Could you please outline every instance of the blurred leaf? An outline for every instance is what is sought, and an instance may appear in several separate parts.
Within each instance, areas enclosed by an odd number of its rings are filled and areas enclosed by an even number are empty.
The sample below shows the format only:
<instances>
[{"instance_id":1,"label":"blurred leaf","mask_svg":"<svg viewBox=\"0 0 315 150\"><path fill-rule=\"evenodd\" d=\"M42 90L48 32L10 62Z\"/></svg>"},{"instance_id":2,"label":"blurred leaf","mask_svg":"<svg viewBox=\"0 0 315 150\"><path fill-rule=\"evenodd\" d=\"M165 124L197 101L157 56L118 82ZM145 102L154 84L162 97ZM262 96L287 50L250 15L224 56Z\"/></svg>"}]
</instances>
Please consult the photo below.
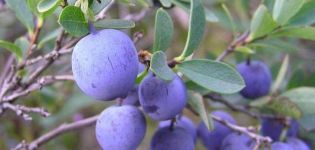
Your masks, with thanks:
<instances>
[{"instance_id":1,"label":"blurred leaf","mask_svg":"<svg viewBox=\"0 0 315 150\"><path fill-rule=\"evenodd\" d=\"M289 23L289 24L296 25L310 25L314 23L315 23L315 1L313 0L308 0L310 1L306 1L303 6L300 10L296 15L292 17Z\"/></svg>"},{"instance_id":2,"label":"blurred leaf","mask_svg":"<svg viewBox=\"0 0 315 150\"><path fill-rule=\"evenodd\" d=\"M101 20L94 23L94 26L97 28L102 28L119 29L123 29L134 28L135 26L135 25L134 21L129 20L115 19L104 19L106 20Z\"/></svg>"},{"instance_id":3,"label":"blurred leaf","mask_svg":"<svg viewBox=\"0 0 315 150\"><path fill-rule=\"evenodd\" d=\"M299 107L294 102L290 101L290 99L284 96L278 96L267 103L263 108L266 108L278 113L282 115L289 116L296 119L300 118L302 115L302 113Z\"/></svg>"},{"instance_id":4,"label":"blurred leaf","mask_svg":"<svg viewBox=\"0 0 315 150\"><path fill-rule=\"evenodd\" d=\"M239 91L243 88L245 87L244 81L237 71L228 65L221 62L214 61L202 59L198 59L200 60L193 60L185 61L182 63L178 65L178 68L180 72L181 72L190 79L201 86L207 89L211 90L215 92L228 94L235 93Z\"/></svg>"},{"instance_id":5,"label":"blurred leaf","mask_svg":"<svg viewBox=\"0 0 315 150\"><path fill-rule=\"evenodd\" d=\"M40 12L39 14L37 7L38 3L42 0L26 0L27 2L27 4L32 13L36 15L37 16L39 16Z\"/></svg>"},{"instance_id":6,"label":"blurred leaf","mask_svg":"<svg viewBox=\"0 0 315 150\"><path fill-rule=\"evenodd\" d=\"M315 108L314 110L315 102L315 88L313 87L300 87L288 91L282 94L282 96L288 97L290 100L291 101L298 105L303 114L303 115L314 114L315 114Z\"/></svg>"},{"instance_id":7,"label":"blurred leaf","mask_svg":"<svg viewBox=\"0 0 315 150\"><path fill-rule=\"evenodd\" d=\"M17 17L21 22L28 30L32 32L34 28L33 16L30 10L28 9L27 4L25 0L6 0L6 2L10 9L12 9L15 13Z\"/></svg>"},{"instance_id":8,"label":"blurred leaf","mask_svg":"<svg viewBox=\"0 0 315 150\"><path fill-rule=\"evenodd\" d=\"M21 61L23 57L23 54L21 48L16 45L10 42L5 41L1 40L0 41L0 47L5 49L9 51L14 54L15 54L15 55L17 59L17 60Z\"/></svg>"},{"instance_id":9,"label":"blurred leaf","mask_svg":"<svg viewBox=\"0 0 315 150\"><path fill-rule=\"evenodd\" d=\"M281 86L283 83L285 79L287 72L289 68L289 55L286 55L282 62L282 64L277 76L277 77L272 87L272 88L271 92L274 93L276 93L280 91L281 90Z\"/></svg>"},{"instance_id":10,"label":"blurred leaf","mask_svg":"<svg viewBox=\"0 0 315 150\"><path fill-rule=\"evenodd\" d=\"M203 37L204 32L205 28L205 14L202 2L201 0L192 0L190 8L190 12L189 27L188 36L186 42L186 44L184 50L181 55L176 59L181 60L182 60L191 55L198 47Z\"/></svg>"},{"instance_id":11,"label":"blurred leaf","mask_svg":"<svg viewBox=\"0 0 315 150\"><path fill-rule=\"evenodd\" d=\"M298 48L296 44L288 41L285 41L281 39L271 38L272 39L267 39L259 41L257 41L254 43L249 44L248 46L253 49L260 49L267 50L272 52L279 51L290 52L294 52L298 50Z\"/></svg>"},{"instance_id":12,"label":"blurred leaf","mask_svg":"<svg viewBox=\"0 0 315 150\"><path fill-rule=\"evenodd\" d=\"M263 5L260 5L254 14L253 18L251 22L250 31L250 35L251 39L255 39L255 38L263 36L269 33L274 29L278 26L277 25L274 21L272 17L269 13L267 8Z\"/></svg>"},{"instance_id":13,"label":"blurred leaf","mask_svg":"<svg viewBox=\"0 0 315 150\"><path fill-rule=\"evenodd\" d=\"M232 29L234 37L236 37L237 32L236 27L234 23L235 22L229 10L226 6L227 5L223 4L221 6L224 12L228 19L231 30Z\"/></svg>"},{"instance_id":14,"label":"blurred leaf","mask_svg":"<svg viewBox=\"0 0 315 150\"><path fill-rule=\"evenodd\" d=\"M200 117L205 124L208 129L210 131L214 129L214 126L212 118L207 114L209 114L205 106L202 96L200 94L189 91L188 94L189 98L188 99L188 103L192 108L192 109L200 115Z\"/></svg>"},{"instance_id":15,"label":"blurred leaf","mask_svg":"<svg viewBox=\"0 0 315 150\"><path fill-rule=\"evenodd\" d=\"M169 67L167 63L167 59L165 53L161 51L156 51L152 56L150 68L151 71L161 79L166 81L170 81L174 79L175 74Z\"/></svg>"},{"instance_id":16,"label":"blurred leaf","mask_svg":"<svg viewBox=\"0 0 315 150\"><path fill-rule=\"evenodd\" d=\"M235 50L235 51L240 52L247 54L254 54L255 52L251 49L249 47L243 46L239 46L241 47L237 47Z\"/></svg>"},{"instance_id":17,"label":"blurred leaf","mask_svg":"<svg viewBox=\"0 0 315 150\"><path fill-rule=\"evenodd\" d=\"M55 10L57 6L58 7L61 1L62 0L43 0L39 2L37 6L38 11L42 13L54 10L54 8Z\"/></svg>"},{"instance_id":18,"label":"blurred leaf","mask_svg":"<svg viewBox=\"0 0 315 150\"><path fill-rule=\"evenodd\" d=\"M249 105L252 107L258 107L259 108L265 105L271 101L273 99L269 96L266 96L256 99L255 100L250 102Z\"/></svg>"},{"instance_id":19,"label":"blurred leaf","mask_svg":"<svg viewBox=\"0 0 315 150\"><path fill-rule=\"evenodd\" d=\"M305 0L275 0L275 2L273 10L273 17L275 20L275 21L281 25L285 25L290 19L292 17L297 13L298 13L301 8L303 5Z\"/></svg>"},{"instance_id":20,"label":"blurred leaf","mask_svg":"<svg viewBox=\"0 0 315 150\"><path fill-rule=\"evenodd\" d=\"M80 8L73 6L66 6L62 11L59 17L59 19L58 21L63 28L72 35L77 37L82 36L90 32L89 31L89 30L87 21L86 21L83 13Z\"/></svg>"},{"instance_id":21,"label":"blurred leaf","mask_svg":"<svg viewBox=\"0 0 315 150\"><path fill-rule=\"evenodd\" d=\"M171 7L172 3L171 0L158 0L161 2L162 6L167 7Z\"/></svg>"},{"instance_id":22,"label":"blurred leaf","mask_svg":"<svg viewBox=\"0 0 315 150\"><path fill-rule=\"evenodd\" d=\"M153 51L166 51L170 44L171 44L173 34L174 26L173 28L173 23L171 18L167 12L161 8L157 11L155 21L155 34L153 47Z\"/></svg>"},{"instance_id":23,"label":"blurred leaf","mask_svg":"<svg viewBox=\"0 0 315 150\"><path fill-rule=\"evenodd\" d=\"M21 50L23 54L23 56L26 55L26 52L29 46L29 42L26 37L23 36L15 40L14 44L18 46Z\"/></svg>"},{"instance_id":24,"label":"blurred leaf","mask_svg":"<svg viewBox=\"0 0 315 150\"><path fill-rule=\"evenodd\" d=\"M101 0L101 2L100 4L97 0L93 0L92 5L90 6L95 14L99 13L102 9L103 9L109 4L111 4L109 3L113 0Z\"/></svg>"},{"instance_id":25,"label":"blurred leaf","mask_svg":"<svg viewBox=\"0 0 315 150\"><path fill-rule=\"evenodd\" d=\"M285 27L287 28L283 28L275 32L270 35L272 37L291 37L304 39L309 40L314 40L315 42L315 27Z\"/></svg>"},{"instance_id":26,"label":"blurred leaf","mask_svg":"<svg viewBox=\"0 0 315 150\"><path fill-rule=\"evenodd\" d=\"M59 28L55 30L47 33L47 35L46 35L42 38L38 44L38 48L42 48L44 45L44 44L57 38L58 35L61 31L61 29Z\"/></svg>"},{"instance_id":27,"label":"blurred leaf","mask_svg":"<svg viewBox=\"0 0 315 150\"><path fill-rule=\"evenodd\" d=\"M205 9L206 20L210 22L218 22L219 21L216 15L210 10L206 8Z\"/></svg>"},{"instance_id":28,"label":"blurred leaf","mask_svg":"<svg viewBox=\"0 0 315 150\"><path fill-rule=\"evenodd\" d=\"M301 68L297 68L292 74L291 79L290 77L289 83L287 87L289 89L296 88L302 86L315 86L315 72L311 73L308 73L310 72L304 70Z\"/></svg>"},{"instance_id":29,"label":"blurred leaf","mask_svg":"<svg viewBox=\"0 0 315 150\"><path fill-rule=\"evenodd\" d=\"M304 129L308 132L313 131L315 131L315 125L314 127L315 123L315 115L306 115L302 117L299 121L299 123L303 128Z\"/></svg>"}]
</instances>

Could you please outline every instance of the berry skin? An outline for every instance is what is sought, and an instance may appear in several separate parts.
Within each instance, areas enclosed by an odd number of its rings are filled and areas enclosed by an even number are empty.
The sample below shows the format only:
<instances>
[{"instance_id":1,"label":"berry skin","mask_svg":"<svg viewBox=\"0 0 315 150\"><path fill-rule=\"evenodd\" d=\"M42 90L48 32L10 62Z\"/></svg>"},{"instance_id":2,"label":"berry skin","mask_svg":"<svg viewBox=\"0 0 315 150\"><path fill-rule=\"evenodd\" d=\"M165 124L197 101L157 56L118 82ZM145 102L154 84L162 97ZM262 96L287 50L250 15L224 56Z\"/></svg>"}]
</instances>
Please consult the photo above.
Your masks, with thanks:
<instances>
[{"instance_id":1,"label":"berry skin","mask_svg":"<svg viewBox=\"0 0 315 150\"><path fill-rule=\"evenodd\" d=\"M87 95L99 100L112 100L116 98L124 98L134 86L136 77L138 72L138 58L135 46L130 38L124 33L120 31L112 29L105 29L103 30L97 31L86 36L79 41L74 48L72 59L72 69L75 81L81 90Z\"/></svg>"},{"instance_id":2,"label":"berry skin","mask_svg":"<svg viewBox=\"0 0 315 150\"><path fill-rule=\"evenodd\" d=\"M256 144L256 142L248 136L244 134L236 133L235 132L230 134L223 140L220 150L253 150Z\"/></svg>"},{"instance_id":3,"label":"berry skin","mask_svg":"<svg viewBox=\"0 0 315 150\"><path fill-rule=\"evenodd\" d=\"M245 62L238 64L236 68L243 78L245 82L246 87L245 88L241 90L240 94L244 97L250 99L255 99L264 96L268 94L271 86L272 81L272 77L271 72L267 65L264 63L260 61L249 61L249 63Z\"/></svg>"},{"instance_id":4,"label":"berry skin","mask_svg":"<svg viewBox=\"0 0 315 150\"><path fill-rule=\"evenodd\" d=\"M146 130L146 122L143 113L139 109L134 106L128 105L121 106L112 106L106 109L102 112L98 118L95 129L97 141L104 150L135 150L144 138Z\"/></svg>"},{"instance_id":5,"label":"berry skin","mask_svg":"<svg viewBox=\"0 0 315 150\"><path fill-rule=\"evenodd\" d=\"M214 121L214 129L215 130L209 131L206 126L202 121L199 125L198 130L198 135L201 139L204 145L207 149L208 150L220 150L221 144L224 139L228 134L232 133L232 130L224 125L216 121ZM213 115L221 118L232 124L236 124L236 122L234 118L229 114L223 111L215 111L211 113Z\"/></svg>"},{"instance_id":6,"label":"berry skin","mask_svg":"<svg viewBox=\"0 0 315 150\"><path fill-rule=\"evenodd\" d=\"M184 129L193 137L194 141L196 140L197 134L196 128L194 124L189 118L185 116L182 116L178 119L177 120L175 124L178 127L182 127ZM172 120L165 120L167 121L163 121L159 122L159 128L168 127L170 127L171 121Z\"/></svg>"},{"instance_id":7,"label":"berry skin","mask_svg":"<svg viewBox=\"0 0 315 150\"><path fill-rule=\"evenodd\" d=\"M297 138L291 138L293 137L289 138L288 138L286 142L288 144L294 149L292 150L311 150L307 144L303 141Z\"/></svg>"},{"instance_id":8,"label":"berry skin","mask_svg":"<svg viewBox=\"0 0 315 150\"><path fill-rule=\"evenodd\" d=\"M284 125L280 120L270 119L265 118L265 119L262 120L262 124L261 131L264 136L269 136L272 140L276 141L280 141L279 140L281 133L285 126ZM297 121L295 120L291 120L289 130L288 128L287 136L290 137L296 137L298 133L299 127L299 125Z\"/></svg>"},{"instance_id":9,"label":"berry skin","mask_svg":"<svg viewBox=\"0 0 315 150\"><path fill-rule=\"evenodd\" d=\"M175 117L177 114L181 113L186 104L187 97L186 88L183 82L180 77L176 75L172 81L166 82L162 80L150 73L143 79L139 86L139 97L140 103L144 110L152 119L161 121L162 120L168 120Z\"/></svg>"},{"instance_id":10,"label":"berry skin","mask_svg":"<svg viewBox=\"0 0 315 150\"><path fill-rule=\"evenodd\" d=\"M290 145L282 142L276 142L271 145L271 150L294 150Z\"/></svg>"},{"instance_id":11,"label":"berry skin","mask_svg":"<svg viewBox=\"0 0 315 150\"><path fill-rule=\"evenodd\" d=\"M150 150L194 150L194 142L192 136L184 129L180 127L175 127L172 129L171 129L168 127L164 127L158 129L152 138L150 148Z\"/></svg>"}]
</instances>

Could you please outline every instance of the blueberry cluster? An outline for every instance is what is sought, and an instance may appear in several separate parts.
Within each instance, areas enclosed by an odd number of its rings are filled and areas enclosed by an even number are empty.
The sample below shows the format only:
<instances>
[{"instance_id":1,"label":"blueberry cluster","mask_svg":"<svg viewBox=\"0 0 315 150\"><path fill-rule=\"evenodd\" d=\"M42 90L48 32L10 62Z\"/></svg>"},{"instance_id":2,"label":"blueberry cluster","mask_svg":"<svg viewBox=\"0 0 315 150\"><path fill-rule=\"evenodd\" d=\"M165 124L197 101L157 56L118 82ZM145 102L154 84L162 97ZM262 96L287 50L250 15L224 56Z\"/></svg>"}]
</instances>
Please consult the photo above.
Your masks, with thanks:
<instances>
[{"instance_id":1,"label":"blueberry cluster","mask_svg":"<svg viewBox=\"0 0 315 150\"><path fill-rule=\"evenodd\" d=\"M186 88L181 78L176 75L171 82L163 81L150 72L141 82L139 85L135 85L136 76L145 69L144 65L139 63L136 49L132 41L127 35L120 31L111 29L105 29L90 34L80 40L74 48L72 59L72 67L74 78L79 88L87 95L95 99L106 101L113 100L119 98L123 100L119 106L112 106L104 110L100 115L97 121L95 130L97 140L103 150L135 150L144 138L146 131L146 121L143 113L136 106L140 105L145 113L154 120L159 121L171 120L181 113L186 104L187 97ZM196 139L196 130L192 122L184 116L178 119L177 123L172 122L172 127L167 126L168 122L161 122L161 125L152 138L151 150L172 150L176 149L183 150L193 150L195 146L194 139Z\"/></svg>"}]
</instances>

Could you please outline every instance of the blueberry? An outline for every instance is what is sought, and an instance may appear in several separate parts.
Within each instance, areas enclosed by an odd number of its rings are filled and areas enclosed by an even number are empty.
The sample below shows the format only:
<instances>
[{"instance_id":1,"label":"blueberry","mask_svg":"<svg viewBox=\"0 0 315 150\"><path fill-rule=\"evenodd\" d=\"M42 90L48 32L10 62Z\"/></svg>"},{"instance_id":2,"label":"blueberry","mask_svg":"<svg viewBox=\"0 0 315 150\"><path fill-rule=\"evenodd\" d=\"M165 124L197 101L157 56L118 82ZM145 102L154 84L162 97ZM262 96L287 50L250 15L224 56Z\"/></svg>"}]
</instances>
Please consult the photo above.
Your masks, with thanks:
<instances>
[{"instance_id":1,"label":"blueberry","mask_svg":"<svg viewBox=\"0 0 315 150\"><path fill-rule=\"evenodd\" d=\"M241 63L237 65L237 69L243 78L245 82L246 88L242 89L240 93L243 97L251 99L255 99L264 96L268 94L271 86L272 81L272 77L271 72L267 65L265 63L255 60L257 61L250 61Z\"/></svg>"},{"instance_id":2,"label":"blueberry","mask_svg":"<svg viewBox=\"0 0 315 150\"><path fill-rule=\"evenodd\" d=\"M180 127L175 127L172 129L171 129L168 127L164 127L158 129L152 138L150 148L150 150L194 150L194 142L192 136L184 129Z\"/></svg>"},{"instance_id":3,"label":"blueberry","mask_svg":"<svg viewBox=\"0 0 315 150\"><path fill-rule=\"evenodd\" d=\"M130 38L124 33L120 31L112 29L103 29L105 30L97 31L86 36L79 41L74 48L72 59L72 69L75 81L81 90L86 94L96 99L103 100L112 100L116 98L127 96L128 92L134 87L135 81L138 71L138 58L135 46Z\"/></svg>"},{"instance_id":4,"label":"blueberry","mask_svg":"<svg viewBox=\"0 0 315 150\"><path fill-rule=\"evenodd\" d=\"M106 109L101 113L97 120L95 129L97 141L104 150L135 150L144 138L146 130L146 122L143 113L139 109L134 106L128 105L121 106L113 106Z\"/></svg>"},{"instance_id":5,"label":"blueberry","mask_svg":"<svg viewBox=\"0 0 315 150\"><path fill-rule=\"evenodd\" d=\"M181 78L176 75L172 81L168 82L162 80L150 73L143 79L139 86L139 97L140 103L144 110L152 119L157 120L168 120L174 118L177 114L181 113L186 104L187 95L185 86Z\"/></svg>"}]
</instances>

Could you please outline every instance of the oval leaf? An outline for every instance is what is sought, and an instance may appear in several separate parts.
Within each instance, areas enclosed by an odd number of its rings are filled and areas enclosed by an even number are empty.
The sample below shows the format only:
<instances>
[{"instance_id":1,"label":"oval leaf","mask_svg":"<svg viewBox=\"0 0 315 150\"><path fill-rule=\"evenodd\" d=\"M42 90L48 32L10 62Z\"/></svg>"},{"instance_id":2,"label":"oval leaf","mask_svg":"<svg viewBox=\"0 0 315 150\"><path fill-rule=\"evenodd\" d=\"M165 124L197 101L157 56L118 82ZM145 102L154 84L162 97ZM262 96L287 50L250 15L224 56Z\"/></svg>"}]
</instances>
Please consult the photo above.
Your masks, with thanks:
<instances>
[{"instance_id":1,"label":"oval leaf","mask_svg":"<svg viewBox=\"0 0 315 150\"><path fill-rule=\"evenodd\" d=\"M15 13L15 14L19 20L29 31L33 31L34 27L33 16L31 12L28 8L27 4L25 0L6 0L6 2L10 9L12 9Z\"/></svg>"},{"instance_id":2,"label":"oval leaf","mask_svg":"<svg viewBox=\"0 0 315 150\"><path fill-rule=\"evenodd\" d=\"M243 88L245 87L244 81L237 71L231 67L226 64L220 62L208 60L204 60L200 59L201 60L194 60L186 61L181 64L178 65L178 68L180 72L181 72L190 79L201 86L218 93L227 93L225 94L235 93L239 91Z\"/></svg>"},{"instance_id":3,"label":"oval leaf","mask_svg":"<svg viewBox=\"0 0 315 150\"><path fill-rule=\"evenodd\" d=\"M72 35L78 37L86 34L89 32L88 25L87 21L86 21L83 13L80 8L73 6L68 6L64 8L61 13L58 21L63 28Z\"/></svg>"},{"instance_id":4,"label":"oval leaf","mask_svg":"<svg viewBox=\"0 0 315 150\"><path fill-rule=\"evenodd\" d=\"M288 37L299 38L308 40L312 40L315 41L315 27L286 27L288 28L283 28L277 31L270 35L273 37Z\"/></svg>"},{"instance_id":5,"label":"oval leaf","mask_svg":"<svg viewBox=\"0 0 315 150\"><path fill-rule=\"evenodd\" d=\"M104 28L119 29L123 29L134 28L135 26L135 25L134 21L129 20L115 19L104 19L106 20L101 20L94 23L94 26L97 28Z\"/></svg>"},{"instance_id":6,"label":"oval leaf","mask_svg":"<svg viewBox=\"0 0 315 150\"><path fill-rule=\"evenodd\" d=\"M112 0L100 0L100 4L98 0L93 0L92 5L89 7L92 8L93 12L94 14L95 12L95 14L99 12L103 9L108 5L110 4Z\"/></svg>"},{"instance_id":7,"label":"oval leaf","mask_svg":"<svg viewBox=\"0 0 315 150\"><path fill-rule=\"evenodd\" d=\"M256 39L254 38L260 37L267 34L277 27L277 23L274 21L272 17L268 11L268 10L264 5L260 5L259 7L254 14L253 18L251 22L250 31L251 31L250 35L251 39Z\"/></svg>"},{"instance_id":8,"label":"oval leaf","mask_svg":"<svg viewBox=\"0 0 315 150\"><path fill-rule=\"evenodd\" d=\"M186 44L184 50L179 58L176 59L181 60L182 60L191 55L198 47L203 37L204 32L205 28L205 13L202 2L201 0L193 0L191 1L190 10L190 14L189 25L188 36L186 42Z\"/></svg>"},{"instance_id":9,"label":"oval leaf","mask_svg":"<svg viewBox=\"0 0 315 150\"><path fill-rule=\"evenodd\" d=\"M302 115L301 111L297 104L296 104L288 99L289 98L282 96L280 96L276 98L271 100L270 102L266 104L263 108L266 108L285 116L289 116L296 119L300 118Z\"/></svg>"},{"instance_id":10,"label":"oval leaf","mask_svg":"<svg viewBox=\"0 0 315 150\"><path fill-rule=\"evenodd\" d=\"M166 56L164 52L160 51L156 52L155 52L152 57L151 62L150 70L161 79L166 81L170 81L174 79L175 74L169 67L167 63Z\"/></svg>"},{"instance_id":11,"label":"oval leaf","mask_svg":"<svg viewBox=\"0 0 315 150\"><path fill-rule=\"evenodd\" d=\"M37 6L38 11L42 13L54 10L59 4L60 4L61 0L43 0L39 2Z\"/></svg>"},{"instance_id":12,"label":"oval leaf","mask_svg":"<svg viewBox=\"0 0 315 150\"><path fill-rule=\"evenodd\" d=\"M313 114L315 114L315 108L314 110L315 102L315 88L309 87L301 87L299 88L293 89L286 92L281 95L287 97L291 100L289 101L291 101L298 105L304 115Z\"/></svg>"},{"instance_id":13,"label":"oval leaf","mask_svg":"<svg viewBox=\"0 0 315 150\"><path fill-rule=\"evenodd\" d=\"M174 28L173 25L172 19L171 18L167 12L161 8L157 11L155 21L155 35L154 40L153 51L166 51L169 46L171 42Z\"/></svg>"},{"instance_id":14,"label":"oval leaf","mask_svg":"<svg viewBox=\"0 0 315 150\"><path fill-rule=\"evenodd\" d=\"M285 25L290 19L292 17L300 10L303 5L305 0L276 0L274 5L273 12L273 17L277 23L278 23L281 25Z\"/></svg>"},{"instance_id":15,"label":"oval leaf","mask_svg":"<svg viewBox=\"0 0 315 150\"><path fill-rule=\"evenodd\" d=\"M1 47L9 51L14 54L15 54L15 55L17 58L17 60L21 61L23 56L23 53L21 49L16 45L10 42L5 41L1 40L0 41L0 47Z\"/></svg>"},{"instance_id":16,"label":"oval leaf","mask_svg":"<svg viewBox=\"0 0 315 150\"><path fill-rule=\"evenodd\" d=\"M171 7L171 4L172 6L171 0L158 0L161 2L162 6L167 7Z\"/></svg>"}]
</instances>

